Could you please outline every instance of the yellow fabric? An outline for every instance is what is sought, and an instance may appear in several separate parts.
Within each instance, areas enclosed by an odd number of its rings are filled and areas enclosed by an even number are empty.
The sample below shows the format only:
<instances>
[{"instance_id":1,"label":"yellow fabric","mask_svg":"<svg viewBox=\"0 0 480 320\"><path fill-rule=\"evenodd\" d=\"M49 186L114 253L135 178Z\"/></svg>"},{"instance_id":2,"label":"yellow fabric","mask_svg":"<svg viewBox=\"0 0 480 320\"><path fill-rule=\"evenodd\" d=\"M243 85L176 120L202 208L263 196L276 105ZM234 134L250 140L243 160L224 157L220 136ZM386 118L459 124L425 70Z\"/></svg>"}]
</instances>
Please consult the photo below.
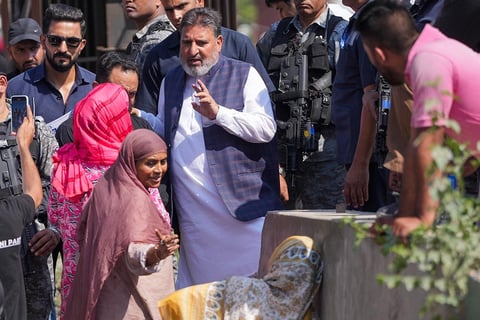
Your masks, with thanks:
<instances>
[{"instance_id":1,"label":"yellow fabric","mask_svg":"<svg viewBox=\"0 0 480 320\"><path fill-rule=\"evenodd\" d=\"M193 286L174 292L166 298L159 301L158 306L162 319L204 319L205 304L200 302L206 301L207 293L212 283ZM219 314L223 313L223 305L217 309L219 309Z\"/></svg>"},{"instance_id":2,"label":"yellow fabric","mask_svg":"<svg viewBox=\"0 0 480 320\"><path fill-rule=\"evenodd\" d=\"M284 240L274 251L269 262L269 271L263 279L234 276L224 280L185 288L174 293L159 302L159 311L163 319L271 319L310 319L309 306L320 285L323 268L323 264L311 238L300 236L293 236Z\"/></svg>"}]
</instances>

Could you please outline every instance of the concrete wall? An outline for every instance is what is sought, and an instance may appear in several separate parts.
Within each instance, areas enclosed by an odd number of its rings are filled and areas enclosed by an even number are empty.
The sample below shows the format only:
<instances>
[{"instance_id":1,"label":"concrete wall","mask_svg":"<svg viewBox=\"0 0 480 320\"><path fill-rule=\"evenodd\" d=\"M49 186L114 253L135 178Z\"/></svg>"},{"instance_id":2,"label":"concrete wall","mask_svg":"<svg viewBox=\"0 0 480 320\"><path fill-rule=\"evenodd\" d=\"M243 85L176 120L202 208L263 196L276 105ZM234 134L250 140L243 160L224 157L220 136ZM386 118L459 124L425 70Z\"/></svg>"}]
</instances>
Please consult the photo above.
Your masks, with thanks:
<instances>
[{"instance_id":1,"label":"concrete wall","mask_svg":"<svg viewBox=\"0 0 480 320\"><path fill-rule=\"evenodd\" d=\"M465 301L464 310L464 314L461 319L470 320L476 320L480 319L480 272L471 272L468 281L468 292Z\"/></svg>"},{"instance_id":2,"label":"concrete wall","mask_svg":"<svg viewBox=\"0 0 480 320\"><path fill-rule=\"evenodd\" d=\"M268 259L276 246L285 238L292 235L306 235L312 237L316 242L321 244L321 253L325 266L322 288L315 301L315 310L322 320L400 320L419 319L418 315L426 293L418 289L408 293L404 288L390 290L376 282L376 275L382 273L388 273L388 264L392 258L385 257L380 253L379 248L371 239L365 240L358 248L354 248L354 242L355 238L353 230L348 226L344 226L339 222L346 216L350 216L354 213L340 214L327 211L280 211L269 213L266 218L262 238L262 251L259 269L259 277L263 276L267 272L266 267ZM362 223L371 223L375 216L364 214L360 214L355 217ZM412 267L409 272L418 273Z\"/></svg>"}]
</instances>

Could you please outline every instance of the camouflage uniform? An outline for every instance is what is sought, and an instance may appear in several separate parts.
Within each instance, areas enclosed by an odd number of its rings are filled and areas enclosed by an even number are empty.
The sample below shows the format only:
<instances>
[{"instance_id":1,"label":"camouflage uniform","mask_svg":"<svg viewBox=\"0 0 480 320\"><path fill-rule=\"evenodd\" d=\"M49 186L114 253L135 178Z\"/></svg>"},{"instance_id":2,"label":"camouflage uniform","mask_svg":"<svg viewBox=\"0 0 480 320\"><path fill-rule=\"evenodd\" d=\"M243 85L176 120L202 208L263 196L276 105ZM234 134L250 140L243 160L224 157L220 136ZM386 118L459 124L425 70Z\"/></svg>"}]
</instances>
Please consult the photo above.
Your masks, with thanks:
<instances>
[{"instance_id":1,"label":"camouflage uniform","mask_svg":"<svg viewBox=\"0 0 480 320\"><path fill-rule=\"evenodd\" d=\"M175 29L165 15L162 15L150 23L140 30L133 36L132 40L125 51L136 63L139 69L142 70L146 57L152 48L169 36Z\"/></svg>"},{"instance_id":2,"label":"camouflage uniform","mask_svg":"<svg viewBox=\"0 0 480 320\"><path fill-rule=\"evenodd\" d=\"M26 296L27 308L27 320L48 319L54 305L53 298L53 291L54 287L53 276L53 267L51 257L34 256L29 249L28 243L32 238L34 234L48 226L47 209L47 205L50 182L50 177L52 169L52 158L53 154L58 148L58 144L51 129L47 126L43 120L39 117L35 122L35 136L31 148L32 155L39 170L40 176L42 181L43 195L42 203L37 210L35 220L26 226L22 234L21 254ZM8 116L6 123L10 122L10 116ZM8 128L4 122L2 128ZM4 137L7 132L0 132Z\"/></svg>"},{"instance_id":3,"label":"camouflage uniform","mask_svg":"<svg viewBox=\"0 0 480 320\"><path fill-rule=\"evenodd\" d=\"M51 256L34 256L30 251L28 247L28 243L31 239L34 233L29 233L25 230L31 230L35 232L45 229L44 224L39 222L38 217L32 222L26 226L22 235L22 241L21 252L25 289L27 308L27 320L48 319L52 310L53 304L53 283L50 271Z\"/></svg>"},{"instance_id":4,"label":"camouflage uniform","mask_svg":"<svg viewBox=\"0 0 480 320\"><path fill-rule=\"evenodd\" d=\"M32 275L27 275L24 270L27 307L27 320L48 319L54 305L53 299L55 290L54 281L54 272L53 261L51 255L47 257L34 257L32 253L28 250L26 257L32 256L34 260L37 259L33 267L38 269L36 274ZM40 151L36 160L37 167L42 181L43 195L42 203L37 210L37 217L35 220L35 225L38 231L43 230L45 228L53 229L48 225L47 210L48 195L50 188L50 177L53 166L52 157L54 153L58 148L58 144L52 131L40 117L35 121L36 132L35 136L38 141ZM59 239L58 231L53 230L57 235ZM29 267L24 264L24 268Z\"/></svg>"}]
</instances>

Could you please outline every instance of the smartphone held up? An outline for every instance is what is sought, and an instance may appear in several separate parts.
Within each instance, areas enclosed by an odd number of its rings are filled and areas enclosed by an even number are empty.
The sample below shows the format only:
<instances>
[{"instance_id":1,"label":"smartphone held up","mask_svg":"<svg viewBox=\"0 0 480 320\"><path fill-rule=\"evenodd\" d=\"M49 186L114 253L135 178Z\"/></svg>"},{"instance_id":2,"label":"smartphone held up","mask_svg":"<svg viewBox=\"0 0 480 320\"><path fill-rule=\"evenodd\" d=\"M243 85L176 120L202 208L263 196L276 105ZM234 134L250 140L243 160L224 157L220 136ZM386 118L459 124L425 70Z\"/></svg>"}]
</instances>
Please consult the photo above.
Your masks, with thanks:
<instances>
[{"instance_id":1,"label":"smartphone held up","mask_svg":"<svg viewBox=\"0 0 480 320\"><path fill-rule=\"evenodd\" d=\"M13 95L11 98L11 135L15 135L18 129L22 123L25 116L27 116L27 106L30 106L29 100L28 96L24 95ZM32 110L33 113L33 107Z\"/></svg>"}]
</instances>

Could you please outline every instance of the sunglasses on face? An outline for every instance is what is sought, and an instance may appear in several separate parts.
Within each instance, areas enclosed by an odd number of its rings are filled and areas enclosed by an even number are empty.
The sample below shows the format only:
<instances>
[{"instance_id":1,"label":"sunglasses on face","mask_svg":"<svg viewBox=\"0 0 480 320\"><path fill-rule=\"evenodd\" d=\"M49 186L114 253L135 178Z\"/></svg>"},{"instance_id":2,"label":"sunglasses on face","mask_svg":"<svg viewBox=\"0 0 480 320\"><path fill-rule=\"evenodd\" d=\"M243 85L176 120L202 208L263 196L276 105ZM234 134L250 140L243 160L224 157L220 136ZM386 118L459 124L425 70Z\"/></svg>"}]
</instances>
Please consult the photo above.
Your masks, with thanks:
<instances>
[{"instance_id":1,"label":"sunglasses on face","mask_svg":"<svg viewBox=\"0 0 480 320\"><path fill-rule=\"evenodd\" d=\"M53 35L48 35L46 36L48 41L51 45L56 47L60 46L63 41L65 41L68 48L77 48L80 44L82 40L81 38L73 37L64 37Z\"/></svg>"}]
</instances>

